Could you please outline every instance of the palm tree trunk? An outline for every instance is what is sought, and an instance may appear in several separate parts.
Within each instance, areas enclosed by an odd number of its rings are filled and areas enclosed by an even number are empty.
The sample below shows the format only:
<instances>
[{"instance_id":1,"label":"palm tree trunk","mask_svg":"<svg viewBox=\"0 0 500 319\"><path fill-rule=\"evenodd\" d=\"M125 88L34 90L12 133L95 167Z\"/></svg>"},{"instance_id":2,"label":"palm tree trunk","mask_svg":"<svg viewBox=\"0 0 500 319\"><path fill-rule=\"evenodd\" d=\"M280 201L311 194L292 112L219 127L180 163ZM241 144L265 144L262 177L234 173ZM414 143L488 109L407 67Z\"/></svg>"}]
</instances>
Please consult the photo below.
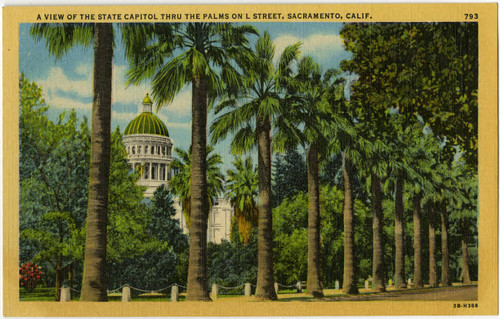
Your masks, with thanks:
<instances>
[{"instance_id":1,"label":"palm tree trunk","mask_svg":"<svg viewBox=\"0 0 500 319\"><path fill-rule=\"evenodd\" d=\"M258 256L257 297L264 300L276 300L277 296L274 287L273 250L273 242L271 188L271 126L270 119L266 117L257 117L258 150L259 193L259 209L258 232Z\"/></svg>"},{"instance_id":2,"label":"palm tree trunk","mask_svg":"<svg viewBox=\"0 0 500 319\"><path fill-rule=\"evenodd\" d=\"M62 264L62 255L60 254L58 254L56 268L56 284L55 282L56 290L56 301L60 301L61 291L61 282L62 272L61 268Z\"/></svg>"},{"instance_id":3,"label":"palm tree trunk","mask_svg":"<svg viewBox=\"0 0 500 319\"><path fill-rule=\"evenodd\" d=\"M404 218L403 220L404 209L403 198L404 194L403 189L404 185L404 181L401 177L397 177L396 183L395 212L395 243L396 249L395 272L395 284L397 288L406 288L405 272L404 265Z\"/></svg>"},{"instance_id":4,"label":"palm tree trunk","mask_svg":"<svg viewBox=\"0 0 500 319\"><path fill-rule=\"evenodd\" d=\"M67 266L68 276L68 280L70 291L70 300L73 300L74 296L74 290L73 292L74 286L74 282L73 277L74 279L73 267L73 263L71 263Z\"/></svg>"},{"instance_id":5,"label":"palm tree trunk","mask_svg":"<svg viewBox=\"0 0 500 319\"><path fill-rule=\"evenodd\" d=\"M324 296L321 285L320 270L320 200L319 177L319 162L317 145L312 144L308 151L308 190L309 200L308 229L308 264L307 285L308 293L313 295L316 298L320 298Z\"/></svg>"},{"instance_id":6,"label":"palm tree trunk","mask_svg":"<svg viewBox=\"0 0 500 319\"><path fill-rule=\"evenodd\" d=\"M81 301L107 301L106 264L108 195L110 160L111 128L111 101L112 79L113 37L113 29L112 24L104 23L95 23L94 28L94 64L93 75L94 79L93 88L94 94L92 112L91 157L89 183L89 193L87 217L84 268Z\"/></svg>"},{"instance_id":7,"label":"palm tree trunk","mask_svg":"<svg viewBox=\"0 0 500 319\"><path fill-rule=\"evenodd\" d=\"M343 167L344 189L344 268L343 291L348 294L356 294L359 292L357 287L356 278L355 255L354 228L354 199L352 189L352 169L349 158L345 152L342 153Z\"/></svg>"},{"instance_id":8,"label":"palm tree trunk","mask_svg":"<svg viewBox=\"0 0 500 319\"><path fill-rule=\"evenodd\" d=\"M470 277L468 261L468 250L466 238L466 232L464 219L462 217L461 222L461 230L462 234L461 239L462 261L462 283L465 284L470 284L472 283Z\"/></svg>"},{"instance_id":9,"label":"palm tree trunk","mask_svg":"<svg viewBox=\"0 0 500 319\"><path fill-rule=\"evenodd\" d=\"M449 253L448 242L449 224L448 219L447 206L445 202L442 207L441 216L441 239L442 261L442 286L450 286L451 284L449 276Z\"/></svg>"},{"instance_id":10,"label":"palm tree trunk","mask_svg":"<svg viewBox=\"0 0 500 319\"><path fill-rule=\"evenodd\" d=\"M208 212L206 155L207 133L208 88L206 80L203 76L193 77L192 90L192 151L191 174L191 193L190 204L191 208L189 238L189 260L187 290L187 300L194 301L211 301L208 288L207 269L207 232Z\"/></svg>"},{"instance_id":11,"label":"palm tree trunk","mask_svg":"<svg viewBox=\"0 0 500 319\"><path fill-rule=\"evenodd\" d=\"M371 177L372 204L373 214L373 257L372 274L375 286L374 290L378 292L382 292L386 290L385 283L385 271L383 259L384 251L383 228L382 192L380 182L378 175L372 172Z\"/></svg>"},{"instance_id":12,"label":"palm tree trunk","mask_svg":"<svg viewBox=\"0 0 500 319\"><path fill-rule=\"evenodd\" d=\"M429 284L432 288L437 286L437 271L436 248L436 240L435 217L435 207L432 202L429 206L429 237Z\"/></svg>"},{"instance_id":13,"label":"palm tree trunk","mask_svg":"<svg viewBox=\"0 0 500 319\"><path fill-rule=\"evenodd\" d=\"M416 195L413 199L413 209L414 243L414 288L423 288L422 269L422 244L421 221L421 214L420 205L421 199L420 195Z\"/></svg>"}]
</instances>

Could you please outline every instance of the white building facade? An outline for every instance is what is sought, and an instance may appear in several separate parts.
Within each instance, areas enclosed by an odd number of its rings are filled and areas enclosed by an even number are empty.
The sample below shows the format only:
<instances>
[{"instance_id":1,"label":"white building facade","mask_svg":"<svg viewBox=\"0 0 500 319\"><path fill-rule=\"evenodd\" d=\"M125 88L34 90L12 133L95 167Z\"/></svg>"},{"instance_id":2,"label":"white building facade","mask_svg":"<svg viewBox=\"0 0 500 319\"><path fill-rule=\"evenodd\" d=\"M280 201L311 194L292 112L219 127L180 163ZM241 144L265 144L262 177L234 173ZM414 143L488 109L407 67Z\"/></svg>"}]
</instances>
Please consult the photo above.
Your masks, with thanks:
<instances>
[{"instance_id":1,"label":"white building facade","mask_svg":"<svg viewBox=\"0 0 500 319\"><path fill-rule=\"evenodd\" d=\"M128 160L130 167L142 172L139 180L138 185L146 187L145 197L153 197L154 192L159 186L164 185L168 187L168 181L173 177L169 166L173 159L172 154L174 145L173 140L169 137L169 133L166 126L152 111L152 102L147 93L141 105L141 113L128 124L124 132L124 136L123 141L128 154ZM209 242L219 243L224 239L229 241L232 215L233 211L228 200L221 198L215 200L209 215L207 238ZM187 234L188 230L185 219L178 199L174 199L174 206L176 210L175 218L179 221L183 232Z\"/></svg>"}]
</instances>

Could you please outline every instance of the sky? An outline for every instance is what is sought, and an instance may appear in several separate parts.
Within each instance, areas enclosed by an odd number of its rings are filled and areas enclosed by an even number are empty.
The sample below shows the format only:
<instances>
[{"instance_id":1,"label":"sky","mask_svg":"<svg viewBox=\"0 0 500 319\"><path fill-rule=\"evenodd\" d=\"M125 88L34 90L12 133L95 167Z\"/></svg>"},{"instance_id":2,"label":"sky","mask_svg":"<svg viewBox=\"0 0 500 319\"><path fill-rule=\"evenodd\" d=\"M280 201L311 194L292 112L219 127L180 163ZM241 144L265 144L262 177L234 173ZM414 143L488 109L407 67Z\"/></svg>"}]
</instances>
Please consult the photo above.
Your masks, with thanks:
<instances>
[{"instance_id":1,"label":"sky","mask_svg":"<svg viewBox=\"0 0 500 319\"><path fill-rule=\"evenodd\" d=\"M93 52L92 48L75 47L57 61L47 50L44 40L36 41L29 34L30 24L20 24L19 70L30 80L42 87L44 97L49 109L49 117L55 121L61 112L74 109L79 117L87 116L90 120L92 100L92 74ZM341 60L349 58L349 53L345 51L339 33L342 23L318 23L314 22L280 23L260 23L250 23L262 33L266 31L270 34L276 46L276 56L287 46L298 41L302 42L301 56L311 55L324 69L338 68ZM151 81L145 81L138 86L126 85L126 74L128 63L124 56L124 49L119 39L115 48L113 62L112 113L112 130L119 126L122 133L130 121L138 115L141 103L146 93L151 92ZM191 142L191 85L186 85L178 94L170 105L164 106L157 114L166 125L174 142L174 147L188 149ZM229 143L231 138L229 137L224 141L217 144L215 149L223 158L223 172L233 167L232 162L234 158L230 151ZM249 36L251 43L255 43L257 36ZM209 114L209 126L215 115Z\"/></svg>"}]
</instances>

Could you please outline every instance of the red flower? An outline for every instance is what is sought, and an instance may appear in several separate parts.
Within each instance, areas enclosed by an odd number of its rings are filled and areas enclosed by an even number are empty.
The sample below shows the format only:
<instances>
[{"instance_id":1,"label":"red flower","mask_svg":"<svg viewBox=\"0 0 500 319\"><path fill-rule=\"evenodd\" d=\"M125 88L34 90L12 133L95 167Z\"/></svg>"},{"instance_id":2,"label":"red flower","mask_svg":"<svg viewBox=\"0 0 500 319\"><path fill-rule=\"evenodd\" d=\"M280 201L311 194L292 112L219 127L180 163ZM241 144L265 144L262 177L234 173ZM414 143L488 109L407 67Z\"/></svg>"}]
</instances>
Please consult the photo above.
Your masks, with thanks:
<instances>
[{"instance_id":1,"label":"red flower","mask_svg":"<svg viewBox=\"0 0 500 319\"><path fill-rule=\"evenodd\" d=\"M26 281L29 279L26 277L23 279Z\"/></svg>"},{"instance_id":2,"label":"red flower","mask_svg":"<svg viewBox=\"0 0 500 319\"><path fill-rule=\"evenodd\" d=\"M37 275L37 279L41 278L39 277L41 276Z\"/></svg>"}]
</instances>

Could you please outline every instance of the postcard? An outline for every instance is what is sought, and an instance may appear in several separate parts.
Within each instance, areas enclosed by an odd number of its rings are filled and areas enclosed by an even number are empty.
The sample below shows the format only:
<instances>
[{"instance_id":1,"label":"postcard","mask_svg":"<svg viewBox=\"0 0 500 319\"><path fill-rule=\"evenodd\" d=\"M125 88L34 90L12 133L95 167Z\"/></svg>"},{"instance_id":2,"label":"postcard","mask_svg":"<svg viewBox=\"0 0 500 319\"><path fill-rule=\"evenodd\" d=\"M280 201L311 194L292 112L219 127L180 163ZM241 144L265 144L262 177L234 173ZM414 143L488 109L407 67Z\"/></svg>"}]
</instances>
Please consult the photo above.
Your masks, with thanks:
<instances>
[{"instance_id":1,"label":"postcard","mask_svg":"<svg viewBox=\"0 0 500 319\"><path fill-rule=\"evenodd\" d=\"M3 244L4 260L3 315L8 316L195 316L498 315L498 54L497 3L386 4L293 4L3 7Z\"/></svg>"}]
</instances>

